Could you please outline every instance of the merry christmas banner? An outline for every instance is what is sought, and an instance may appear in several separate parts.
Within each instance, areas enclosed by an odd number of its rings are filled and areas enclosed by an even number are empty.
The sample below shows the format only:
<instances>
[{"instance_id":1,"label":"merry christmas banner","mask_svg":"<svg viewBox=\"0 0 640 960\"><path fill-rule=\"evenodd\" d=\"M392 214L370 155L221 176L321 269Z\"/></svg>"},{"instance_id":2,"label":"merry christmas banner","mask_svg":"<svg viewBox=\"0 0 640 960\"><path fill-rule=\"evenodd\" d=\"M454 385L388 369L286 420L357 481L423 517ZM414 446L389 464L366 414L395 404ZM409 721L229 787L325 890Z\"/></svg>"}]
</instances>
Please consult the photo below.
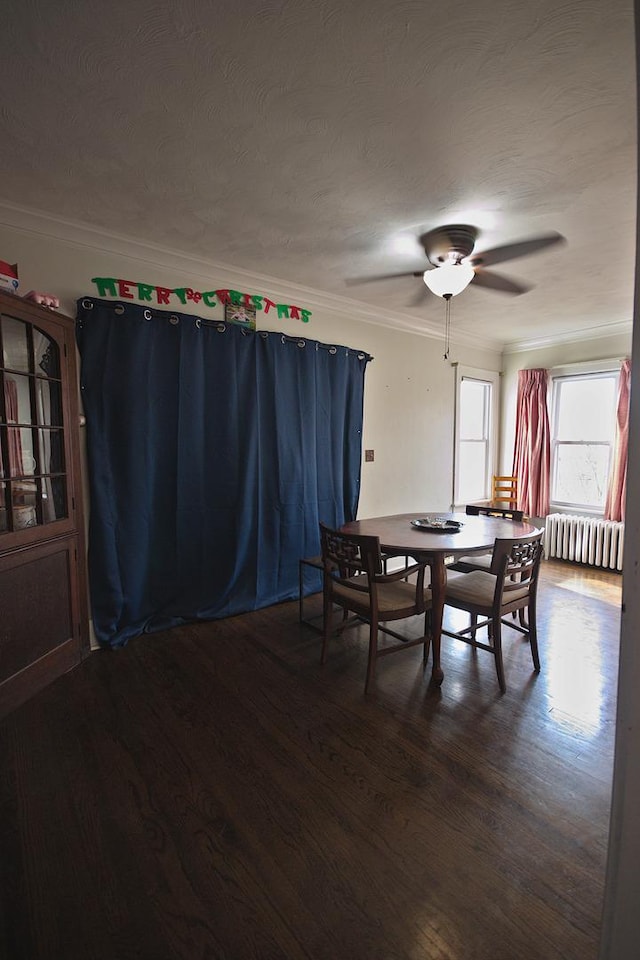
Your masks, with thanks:
<instances>
[{"instance_id":1,"label":"merry christmas banner","mask_svg":"<svg viewBox=\"0 0 640 960\"><path fill-rule=\"evenodd\" d=\"M264 295L251 294L229 289L218 289L201 292L188 287L171 288L134 281L113 278L95 277L90 281L98 287L98 297L112 296L121 299L135 299L160 306L168 306L179 303L183 306L202 303L212 309L217 306L243 308L248 313L261 310L267 315L271 309L276 311L278 319L298 319L307 324L313 312L294 305L277 303Z\"/></svg>"}]
</instances>

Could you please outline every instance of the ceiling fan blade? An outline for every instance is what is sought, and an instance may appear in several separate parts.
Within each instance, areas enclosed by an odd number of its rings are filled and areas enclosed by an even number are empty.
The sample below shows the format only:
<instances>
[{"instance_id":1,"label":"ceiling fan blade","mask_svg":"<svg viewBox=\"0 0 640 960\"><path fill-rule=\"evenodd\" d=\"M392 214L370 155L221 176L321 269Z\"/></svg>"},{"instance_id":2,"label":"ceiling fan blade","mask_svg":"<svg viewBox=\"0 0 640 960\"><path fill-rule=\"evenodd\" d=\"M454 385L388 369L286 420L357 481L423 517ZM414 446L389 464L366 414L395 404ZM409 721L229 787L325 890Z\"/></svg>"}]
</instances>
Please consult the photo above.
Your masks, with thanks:
<instances>
[{"instance_id":1,"label":"ceiling fan blade","mask_svg":"<svg viewBox=\"0 0 640 960\"><path fill-rule=\"evenodd\" d=\"M476 268L475 275L472 281L472 285L483 287L489 289L514 295L519 295L527 292L531 287L494 272Z\"/></svg>"},{"instance_id":2,"label":"ceiling fan blade","mask_svg":"<svg viewBox=\"0 0 640 960\"><path fill-rule=\"evenodd\" d=\"M480 265L484 267L531 254L566 241L562 235L556 232L550 232L531 239L492 248L469 257L468 261L473 266Z\"/></svg>"},{"instance_id":3,"label":"ceiling fan blade","mask_svg":"<svg viewBox=\"0 0 640 960\"><path fill-rule=\"evenodd\" d=\"M415 295L407 304L407 308L415 308L421 306L427 298L431 297L429 290L423 282L419 287Z\"/></svg>"},{"instance_id":4,"label":"ceiling fan blade","mask_svg":"<svg viewBox=\"0 0 640 960\"><path fill-rule=\"evenodd\" d=\"M424 270L420 271L410 271L406 272L377 275L363 277L345 278L345 285L350 286L379 281L410 276L413 277L423 277Z\"/></svg>"}]
</instances>

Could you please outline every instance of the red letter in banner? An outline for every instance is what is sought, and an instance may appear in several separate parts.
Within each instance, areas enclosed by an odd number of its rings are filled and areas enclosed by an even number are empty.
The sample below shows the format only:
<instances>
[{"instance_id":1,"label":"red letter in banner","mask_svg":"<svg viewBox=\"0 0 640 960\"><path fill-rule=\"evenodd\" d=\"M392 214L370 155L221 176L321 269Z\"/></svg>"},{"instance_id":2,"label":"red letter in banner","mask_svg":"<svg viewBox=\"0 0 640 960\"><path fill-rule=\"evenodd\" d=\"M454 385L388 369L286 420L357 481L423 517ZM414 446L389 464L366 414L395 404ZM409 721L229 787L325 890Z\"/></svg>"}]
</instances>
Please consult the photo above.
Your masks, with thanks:
<instances>
[{"instance_id":1,"label":"red letter in banner","mask_svg":"<svg viewBox=\"0 0 640 960\"><path fill-rule=\"evenodd\" d=\"M160 286L156 286L156 291L158 304L164 304L168 305L170 296L173 291L171 289L162 287Z\"/></svg>"},{"instance_id":2,"label":"red letter in banner","mask_svg":"<svg viewBox=\"0 0 640 960\"><path fill-rule=\"evenodd\" d=\"M230 296L228 290L217 290L216 293L221 304L226 304L230 302Z\"/></svg>"},{"instance_id":3,"label":"red letter in banner","mask_svg":"<svg viewBox=\"0 0 640 960\"><path fill-rule=\"evenodd\" d=\"M129 287L132 286L137 286L137 284L131 281L118 280L119 295L121 298L134 299L134 294L130 292Z\"/></svg>"},{"instance_id":4,"label":"red letter in banner","mask_svg":"<svg viewBox=\"0 0 640 960\"><path fill-rule=\"evenodd\" d=\"M277 308L277 304L269 299L270 298L264 297L264 311L266 315L272 307Z\"/></svg>"}]
</instances>

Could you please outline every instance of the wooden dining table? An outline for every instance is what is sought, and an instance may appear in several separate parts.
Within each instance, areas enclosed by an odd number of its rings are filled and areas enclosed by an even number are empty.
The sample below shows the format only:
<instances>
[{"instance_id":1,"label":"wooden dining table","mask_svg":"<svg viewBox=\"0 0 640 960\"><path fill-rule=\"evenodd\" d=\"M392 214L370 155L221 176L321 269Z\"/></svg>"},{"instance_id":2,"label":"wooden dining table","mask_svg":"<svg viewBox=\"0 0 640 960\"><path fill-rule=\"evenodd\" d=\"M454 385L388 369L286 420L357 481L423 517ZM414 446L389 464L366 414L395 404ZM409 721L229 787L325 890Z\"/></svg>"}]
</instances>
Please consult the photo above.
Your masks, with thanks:
<instances>
[{"instance_id":1,"label":"wooden dining table","mask_svg":"<svg viewBox=\"0 0 640 960\"><path fill-rule=\"evenodd\" d=\"M347 522L340 528L341 532L354 535L377 536L380 542L381 551L387 555L410 556L429 565L431 573L432 613L431 617L432 681L438 685L442 683L444 676L440 661L441 636L446 582L446 569L445 558L492 551L496 538L518 539L527 537L540 532L539 528L525 521L519 522L498 517L478 516L446 512L436 514L412 513L370 518ZM411 522L436 517L458 521L461 525L458 531L418 529Z\"/></svg>"}]
</instances>

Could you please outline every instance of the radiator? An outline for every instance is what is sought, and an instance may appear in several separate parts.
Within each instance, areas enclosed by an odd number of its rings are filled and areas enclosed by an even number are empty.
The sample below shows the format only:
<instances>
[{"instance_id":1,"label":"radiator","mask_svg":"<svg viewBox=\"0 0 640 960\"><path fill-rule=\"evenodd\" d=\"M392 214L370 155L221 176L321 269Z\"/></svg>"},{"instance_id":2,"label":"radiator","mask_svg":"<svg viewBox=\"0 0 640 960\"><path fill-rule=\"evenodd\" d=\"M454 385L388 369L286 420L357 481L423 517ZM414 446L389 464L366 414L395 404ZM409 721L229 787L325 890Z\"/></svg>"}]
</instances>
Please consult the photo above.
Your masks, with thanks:
<instances>
[{"instance_id":1,"label":"radiator","mask_svg":"<svg viewBox=\"0 0 640 960\"><path fill-rule=\"evenodd\" d=\"M546 557L555 557L595 566L618 570L622 570L623 554L624 523L582 516L563 514L551 514L545 518L544 544Z\"/></svg>"}]
</instances>

